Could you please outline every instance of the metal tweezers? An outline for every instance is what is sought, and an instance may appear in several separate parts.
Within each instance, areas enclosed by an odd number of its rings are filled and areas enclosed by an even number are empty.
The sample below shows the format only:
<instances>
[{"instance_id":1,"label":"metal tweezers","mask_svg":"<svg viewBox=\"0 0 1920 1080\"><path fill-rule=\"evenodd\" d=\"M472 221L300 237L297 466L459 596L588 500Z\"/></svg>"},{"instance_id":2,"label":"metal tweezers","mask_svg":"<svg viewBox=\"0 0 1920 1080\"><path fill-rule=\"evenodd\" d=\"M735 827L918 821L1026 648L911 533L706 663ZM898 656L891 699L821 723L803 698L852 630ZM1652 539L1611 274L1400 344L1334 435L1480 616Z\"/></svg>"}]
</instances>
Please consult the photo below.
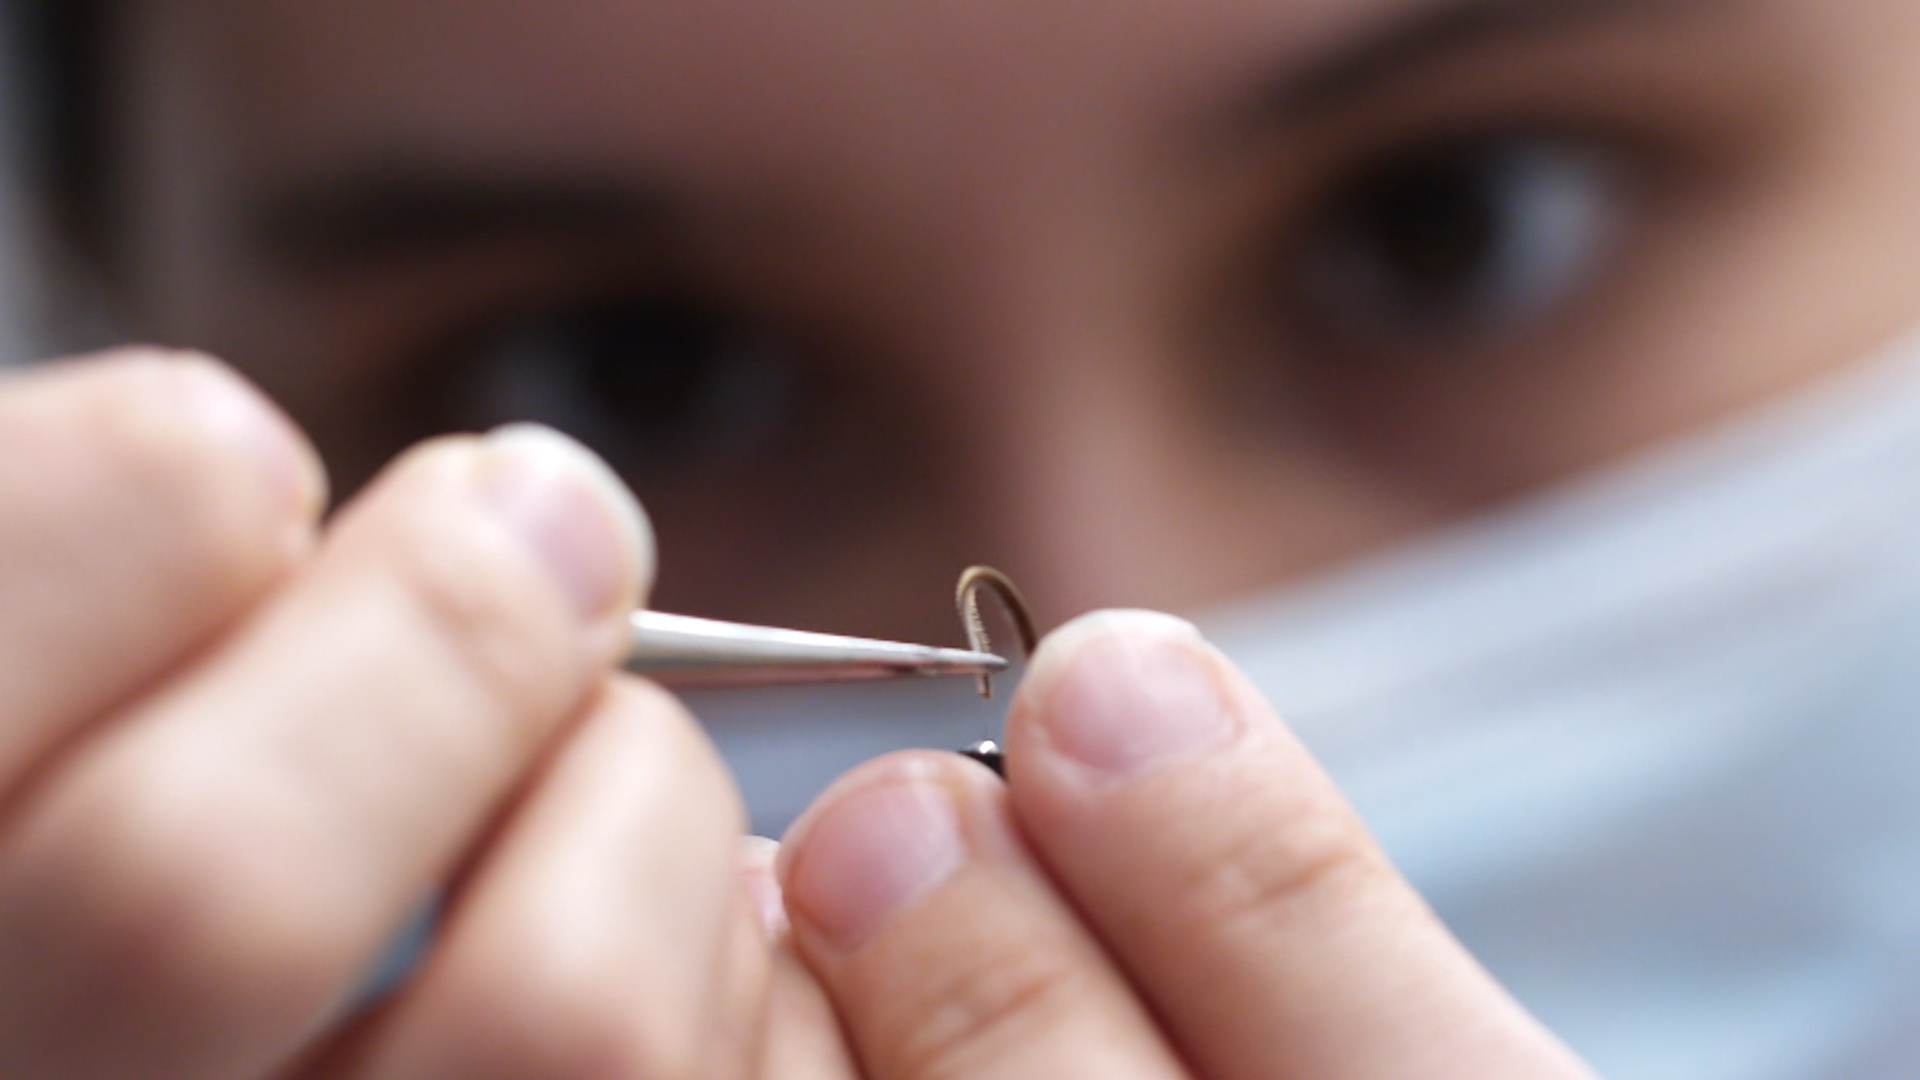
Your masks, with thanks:
<instances>
[{"instance_id":1,"label":"metal tweezers","mask_svg":"<svg viewBox=\"0 0 1920 1080\"><path fill-rule=\"evenodd\" d=\"M630 649L625 662L627 669L670 686L685 688L795 684L938 676L979 676L1000 673L1010 665L1006 658L990 653L741 624L640 610L632 616Z\"/></svg>"}]
</instances>

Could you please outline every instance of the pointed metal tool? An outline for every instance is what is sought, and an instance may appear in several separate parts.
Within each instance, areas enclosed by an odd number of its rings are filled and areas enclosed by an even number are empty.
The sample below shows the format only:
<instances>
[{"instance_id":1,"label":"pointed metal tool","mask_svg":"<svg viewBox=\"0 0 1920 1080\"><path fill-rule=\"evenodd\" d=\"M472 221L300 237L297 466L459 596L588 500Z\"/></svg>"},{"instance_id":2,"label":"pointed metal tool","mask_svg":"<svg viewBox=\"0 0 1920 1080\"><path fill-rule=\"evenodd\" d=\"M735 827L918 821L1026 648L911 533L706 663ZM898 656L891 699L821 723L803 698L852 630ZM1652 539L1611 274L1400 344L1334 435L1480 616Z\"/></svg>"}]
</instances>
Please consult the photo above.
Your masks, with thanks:
<instances>
[{"instance_id":1,"label":"pointed metal tool","mask_svg":"<svg viewBox=\"0 0 1920 1080\"><path fill-rule=\"evenodd\" d=\"M633 615L631 645L625 664L629 670L679 688L796 684L939 676L983 676L1006 670L1009 661L991 653L750 625L640 610Z\"/></svg>"}]
</instances>

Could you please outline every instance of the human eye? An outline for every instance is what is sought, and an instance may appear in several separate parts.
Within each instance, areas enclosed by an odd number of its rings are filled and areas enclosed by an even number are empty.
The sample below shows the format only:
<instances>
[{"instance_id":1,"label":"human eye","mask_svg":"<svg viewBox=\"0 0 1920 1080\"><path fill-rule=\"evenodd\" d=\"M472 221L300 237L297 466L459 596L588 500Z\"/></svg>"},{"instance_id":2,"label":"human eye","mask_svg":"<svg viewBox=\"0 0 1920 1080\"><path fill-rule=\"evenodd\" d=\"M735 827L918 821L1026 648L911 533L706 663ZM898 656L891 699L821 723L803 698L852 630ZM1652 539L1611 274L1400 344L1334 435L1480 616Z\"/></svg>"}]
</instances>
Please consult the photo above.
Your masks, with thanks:
<instances>
[{"instance_id":1,"label":"human eye","mask_svg":"<svg viewBox=\"0 0 1920 1080\"><path fill-rule=\"evenodd\" d=\"M637 484L702 471L762 453L792 432L804 407L805 365L797 349L775 330L716 305L679 297L610 296L555 303L492 320L461 336L442 369L442 386L451 388L452 426L475 428L516 420L539 421L565 430L592 446Z\"/></svg>"},{"instance_id":2,"label":"human eye","mask_svg":"<svg viewBox=\"0 0 1920 1080\"><path fill-rule=\"evenodd\" d=\"M1601 139L1544 130L1432 138L1370 158L1338 175L1311 200L1283 270L1299 322L1321 342L1372 350L1410 348L1420 351L1482 345L1522 334L1567 311L1592 290L1613 263L1636 195L1632 154Z\"/></svg>"},{"instance_id":3,"label":"human eye","mask_svg":"<svg viewBox=\"0 0 1920 1080\"><path fill-rule=\"evenodd\" d=\"M896 390L853 338L828 321L712 294L646 273L629 279L518 290L502 298L498 317L470 315L483 304L467 296L418 353L413 424L428 430L478 430L513 421L540 421L579 438L619 472L647 507L662 556L662 573L650 600L664 608L756 622L819 618L821 575L841 572L849 537L917 535L928 499L921 469L930 427L912 395Z\"/></svg>"}]
</instances>

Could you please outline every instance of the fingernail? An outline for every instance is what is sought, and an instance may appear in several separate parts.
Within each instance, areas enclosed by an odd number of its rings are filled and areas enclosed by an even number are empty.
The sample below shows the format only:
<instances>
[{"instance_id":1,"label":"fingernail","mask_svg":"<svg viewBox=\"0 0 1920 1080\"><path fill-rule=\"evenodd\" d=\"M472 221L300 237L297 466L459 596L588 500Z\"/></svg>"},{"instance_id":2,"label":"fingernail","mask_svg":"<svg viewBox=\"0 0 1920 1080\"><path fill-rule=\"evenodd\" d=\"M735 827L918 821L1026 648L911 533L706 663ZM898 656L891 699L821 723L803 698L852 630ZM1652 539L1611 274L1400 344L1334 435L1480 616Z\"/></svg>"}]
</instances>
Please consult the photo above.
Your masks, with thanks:
<instances>
[{"instance_id":1,"label":"fingernail","mask_svg":"<svg viewBox=\"0 0 1920 1080\"><path fill-rule=\"evenodd\" d=\"M487 439L491 456L483 490L496 511L528 544L569 597L583 622L637 606L652 575L652 532L640 506L609 467L579 443L547 427L517 423L495 430Z\"/></svg>"},{"instance_id":2,"label":"fingernail","mask_svg":"<svg viewBox=\"0 0 1920 1080\"><path fill-rule=\"evenodd\" d=\"M1083 616L1052 634L1037 653L1022 692L1031 695L1052 748L1101 773L1119 776L1133 775L1159 762L1221 745L1233 735L1235 723L1217 665L1195 627L1181 620L1152 612L1112 611Z\"/></svg>"},{"instance_id":3,"label":"fingernail","mask_svg":"<svg viewBox=\"0 0 1920 1080\"><path fill-rule=\"evenodd\" d=\"M778 940L787 931L788 923L781 887L777 875L776 867L780 846L777 842L764 837L748 836L743 844L742 883L768 941Z\"/></svg>"},{"instance_id":4,"label":"fingernail","mask_svg":"<svg viewBox=\"0 0 1920 1080\"><path fill-rule=\"evenodd\" d=\"M795 829L785 845L792 852L784 886L788 906L842 950L854 949L873 936L889 916L936 888L957 869L965 857L958 816L950 797L923 763L908 761L898 763L886 777L869 781L838 797Z\"/></svg>"},{"instance_id":5,"label":"fingernail","mask_svg":"<svg viewBox=\"0 0 1920 1080\"><path fill-rule=\"evenodd\" d=\"M261 392L220 362L196 353L182 353L173 368L181 382L189 415L200 429L231 446L259 469L277 499L289 510L304 519L318 513L326 498L326 478L318 460L292 422Z\"/></svg>"}]
</instances>

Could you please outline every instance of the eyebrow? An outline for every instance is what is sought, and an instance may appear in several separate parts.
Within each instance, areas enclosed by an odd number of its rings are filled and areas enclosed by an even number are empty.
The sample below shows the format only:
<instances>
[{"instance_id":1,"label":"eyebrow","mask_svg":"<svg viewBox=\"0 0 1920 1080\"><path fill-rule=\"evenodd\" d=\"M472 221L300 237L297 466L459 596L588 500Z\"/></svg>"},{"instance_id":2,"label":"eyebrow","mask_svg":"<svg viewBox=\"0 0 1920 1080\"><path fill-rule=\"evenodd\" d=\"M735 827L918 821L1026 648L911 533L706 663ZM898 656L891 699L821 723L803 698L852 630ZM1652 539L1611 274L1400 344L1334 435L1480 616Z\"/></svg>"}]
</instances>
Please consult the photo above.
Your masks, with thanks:
<instances>
[{"instance_id":1,"label":"eyebrow","mask_svg":"<svg viewBox=\"0 0 1920 1080\"><path fill-rule=\"evenodd\" d=\"M536 176L468 174L452 168L412 165L404 167L380 166L274 191L258 199L245 218L246 237L270 260L301 270L315 271L392 261L515 238L569 236L595 237L615 233L630 241L636 233L667 238L679 216L664 198L640 185Z\"/></svg>"},{"instance_id":2,"label":"eyebrow","mask_svg":"<svg viewBox=\"0 0 1920 1080\"><path fill-rule=\"evenodd\" d=\"M1359 98L1408 69L1439 58L1493 42L1649 12L1692 10L1715 5L1716 0L1451 0L1427 8L1375 30L1261 89L1253 113L1270 121L1297 123L1336 109Z\"/></svg>"}]
</instances>

